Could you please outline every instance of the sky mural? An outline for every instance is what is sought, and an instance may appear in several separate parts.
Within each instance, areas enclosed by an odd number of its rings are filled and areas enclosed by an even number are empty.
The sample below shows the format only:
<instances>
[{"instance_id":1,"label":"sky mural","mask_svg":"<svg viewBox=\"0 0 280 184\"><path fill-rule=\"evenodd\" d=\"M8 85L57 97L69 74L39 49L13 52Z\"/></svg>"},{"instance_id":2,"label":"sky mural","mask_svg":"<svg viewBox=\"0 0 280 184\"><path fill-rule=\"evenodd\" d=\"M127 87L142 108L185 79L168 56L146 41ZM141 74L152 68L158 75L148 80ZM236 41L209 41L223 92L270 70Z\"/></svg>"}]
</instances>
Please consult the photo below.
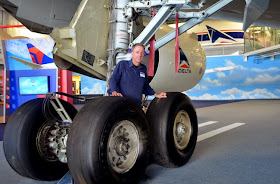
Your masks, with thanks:
<instances>
[{"instance_id":1,"label":"sky mural","mask_svg":"<svg viewBox=\"0 0 280 184\"><path fill-rule=\"evenodd\" d=\"M276 56L274 60L270 60L270 58L260 59L256 59L255 56L250 56L247 62L244 61L243 54L238 56L209 57L207 57L207 69L230 66L235 68L229 71L205 74L201 81L193 88L185 93L193 100L224 100L247 99L275 99L280 98L280 56ZM83 76L81 82L82 90L82 94L105 94L105 88L106 82L84 76Z\"/></svg>"},{"instance_id":2,"label":"sky mural","mask_svg":"<svg viewBox=\"0 0 280 184\"><path fill-rule=\"evenodd\" d=\"M21 39L7 40L6 43L7 56L9 63L9 69L12 70L33 70L30 67L23 64L9 57L11 56L27 61L32 62L32 60L30 54L28 50L27 44L30 43L35 46L46 55L51 58L53 58L52 50L54 45L54 43L53 39L49 37L50 38L43 38L45 39L40 38L36 39Z\"/></svg>"},{"instance_id":3,"label":"sky mural","mask_svg":"<svg viewBox=\"0 0 280 184\"><path fill-rule=\"evenodd\" d=\"M105 91L106 83L107 82L103 81L89 77L82 75L81 76L81 94L105 94Z\"/></svg>"},{"instance_id":4,"label":"sky mural","mask_svg":"<svg viewBox=\"0 0 280 184\"><path fill-rule=\"evenodd\" d=\"M275 56L275 60L271 60L269 57L264 59L257 59L256 56L250 56L247 62L244 61L243 55L237 56L207 57L207 69L232 66L234 69L223 72L205 74L201 81L193 88L185 93L193 100L221 100L244 99L273 99L280 98L280 56ZM9 57L10 56L14 56L20 59L32 62L32 60L26 44L31 43L49 57L52 58L52 50L54 43L51 38L46 38L44 39L24 39L10 40L6 42L7 56L9 63L10 70L31 70L33 69ZM104 94L106 83L107 82L81 75L81 94Z\"/></svg>"},{"instance_id":5,"label":"sky mural","mask_svg":"<svg viewBox=\"0 0 280 184\"><path fill-rule=\"evenodd\" d=\"M186 92L192 100L222 100L245 99L273 99L280 98L280 56L276 56L274 60L270 60L270 58L260 59L256 59L256 56L250 56L247 62L244 61L243 54L238 56L209 57L207 57L207 69L230 66L235 68L233 70L222 72L205 74L201 81L195 87L190 90Z\"/></svg>"}]
</instances>

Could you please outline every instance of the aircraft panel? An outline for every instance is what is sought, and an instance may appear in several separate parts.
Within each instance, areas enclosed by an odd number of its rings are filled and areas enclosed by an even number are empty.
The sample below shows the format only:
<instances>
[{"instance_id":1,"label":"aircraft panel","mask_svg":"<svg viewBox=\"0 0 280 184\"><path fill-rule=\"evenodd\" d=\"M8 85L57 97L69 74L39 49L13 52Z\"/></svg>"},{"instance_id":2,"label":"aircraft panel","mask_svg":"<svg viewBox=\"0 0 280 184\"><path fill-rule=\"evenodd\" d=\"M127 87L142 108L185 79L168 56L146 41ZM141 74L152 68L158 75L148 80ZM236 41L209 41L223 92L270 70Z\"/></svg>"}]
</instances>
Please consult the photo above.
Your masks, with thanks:
<instances>
[{"instance_id":1,"label":"aircraft panel","mask_svg":"<svg viewBox=\"0 0 280 184\"><path fill-rule=\"evenodd\" d=\"M76 10L79 5L81 0L23 0L5 0L0 1L0 5L11 13L21 22L32 31L43 33L50 33L53 27L61 27L68 26ZM14 7L11 8L10 3L14 4Z\"/></svg>"}]
</instances>

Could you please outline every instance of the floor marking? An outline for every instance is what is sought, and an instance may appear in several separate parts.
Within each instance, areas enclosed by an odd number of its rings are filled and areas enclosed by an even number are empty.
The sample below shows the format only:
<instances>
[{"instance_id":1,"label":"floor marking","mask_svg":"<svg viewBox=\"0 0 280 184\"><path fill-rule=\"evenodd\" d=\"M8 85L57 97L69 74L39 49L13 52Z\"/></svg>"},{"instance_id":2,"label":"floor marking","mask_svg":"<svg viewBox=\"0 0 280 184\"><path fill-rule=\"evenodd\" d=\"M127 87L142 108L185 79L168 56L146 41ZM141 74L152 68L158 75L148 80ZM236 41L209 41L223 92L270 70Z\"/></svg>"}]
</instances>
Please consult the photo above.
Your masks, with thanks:
<instances>
[{"instance_id":1,"label":"floor marking","mask_svg":"<svg viewBox=\"0 0 280 184\"><path fill-rule=\"evenodd\" d=\"M207 122L198 124L199 129L201 127L202 127L213 124L217 123L219 121L209 121Z\"/></svg>"},{"instance_id":2,"label":"floor marking","mask_svg":"<svg viewBox=\"0 0 280 184\"><path fill-rule=\"evenodd\" d=\"M244 123L235 123L215 130L208 132L198 136L197 142L201 141L205 139L210 138L221 133L228 131L232 129L240 126L246 124Z\"/></svg>"}]
</instances>

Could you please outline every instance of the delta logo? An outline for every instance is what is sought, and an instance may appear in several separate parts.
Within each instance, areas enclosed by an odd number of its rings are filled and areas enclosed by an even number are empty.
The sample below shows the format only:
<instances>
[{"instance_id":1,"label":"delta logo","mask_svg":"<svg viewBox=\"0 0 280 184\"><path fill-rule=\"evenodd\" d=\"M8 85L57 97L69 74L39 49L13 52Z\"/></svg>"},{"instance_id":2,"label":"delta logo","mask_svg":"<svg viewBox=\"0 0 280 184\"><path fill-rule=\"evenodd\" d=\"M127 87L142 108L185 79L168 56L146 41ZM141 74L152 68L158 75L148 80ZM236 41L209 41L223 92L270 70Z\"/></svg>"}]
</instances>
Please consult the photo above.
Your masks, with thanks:
<instances>
[{"instance_id":1,"label":"delta logo","mask_svg":"<svg viewBox=\"0 0 280 184\"><path fill-rule=\"evenodd\" d=\"M184 56L183 57L179 57L181 58L180 61L178 72L179 73L191 73L190 65L184 53L183 52Z\"/></svg>"},{"instance_id":2,"label":"delta logo","mask_svg":"<svg viewBox=\"0 0 280 184\"><path fill-rule=\"evenodd\" d=\"M184 69L189 68L190 68L189 63L187 61L183 60L182 61L181 59L179 68L186 68Z\"/></svg>"}]
</instances>

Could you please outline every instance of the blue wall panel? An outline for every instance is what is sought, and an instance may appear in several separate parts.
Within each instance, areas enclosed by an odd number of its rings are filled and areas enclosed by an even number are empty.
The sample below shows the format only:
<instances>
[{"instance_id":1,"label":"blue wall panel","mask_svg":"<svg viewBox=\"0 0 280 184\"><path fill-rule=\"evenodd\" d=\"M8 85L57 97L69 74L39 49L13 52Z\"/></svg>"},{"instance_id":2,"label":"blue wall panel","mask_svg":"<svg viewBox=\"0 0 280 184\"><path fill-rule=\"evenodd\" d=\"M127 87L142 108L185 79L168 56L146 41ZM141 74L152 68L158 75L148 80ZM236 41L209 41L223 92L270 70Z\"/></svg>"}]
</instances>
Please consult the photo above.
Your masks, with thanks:
<instances>
[{"instance_id":1,"label":"blue wall panel","mask_svg":"<svg viewBox=\"0 0 280 184\"><path fill-rule=\"evenodd\" d=\"M50 92L55 92L57 89L57 68L54 63L52 57L52 50L54 45L54 41L50 38L40 38L38 39L18 39L6 40L2 43L3 49L3 53L5 57L6 79L7 83L5 105L5 117L7 117L13 113L20 105L30 100L35 98L42 97L42 95L33 94L23 95L20 94L19 81L19 77L48 76L48 87ZM35 82L34 77L33 79L25 82L25 86L30 86L34 88L34 93L37 93L42 86ZM26 91L30 91L31 90L25 87ZM37 61L40 60L38 63L33 61Z\"/></svg>"},{"instance_id":2,"label":"blue wall panel","mask_svg":"<svg viewBox=\"0 0 280 184\"><path fill-rule=\"evenodd\" d=\"M55 92L56 90L56 77L57 73L56 69L46 69L42 70L14 70L10 71L10 94L11 92L10 99L11 97L10 101L11 113L13 113L16 108L22 104L28 101L34 99L39 97L36 95L20 95L19 88L19 77L41 76L48 76L49 80L49 91L51 92Z\"/></svg>"}]
</instances>

